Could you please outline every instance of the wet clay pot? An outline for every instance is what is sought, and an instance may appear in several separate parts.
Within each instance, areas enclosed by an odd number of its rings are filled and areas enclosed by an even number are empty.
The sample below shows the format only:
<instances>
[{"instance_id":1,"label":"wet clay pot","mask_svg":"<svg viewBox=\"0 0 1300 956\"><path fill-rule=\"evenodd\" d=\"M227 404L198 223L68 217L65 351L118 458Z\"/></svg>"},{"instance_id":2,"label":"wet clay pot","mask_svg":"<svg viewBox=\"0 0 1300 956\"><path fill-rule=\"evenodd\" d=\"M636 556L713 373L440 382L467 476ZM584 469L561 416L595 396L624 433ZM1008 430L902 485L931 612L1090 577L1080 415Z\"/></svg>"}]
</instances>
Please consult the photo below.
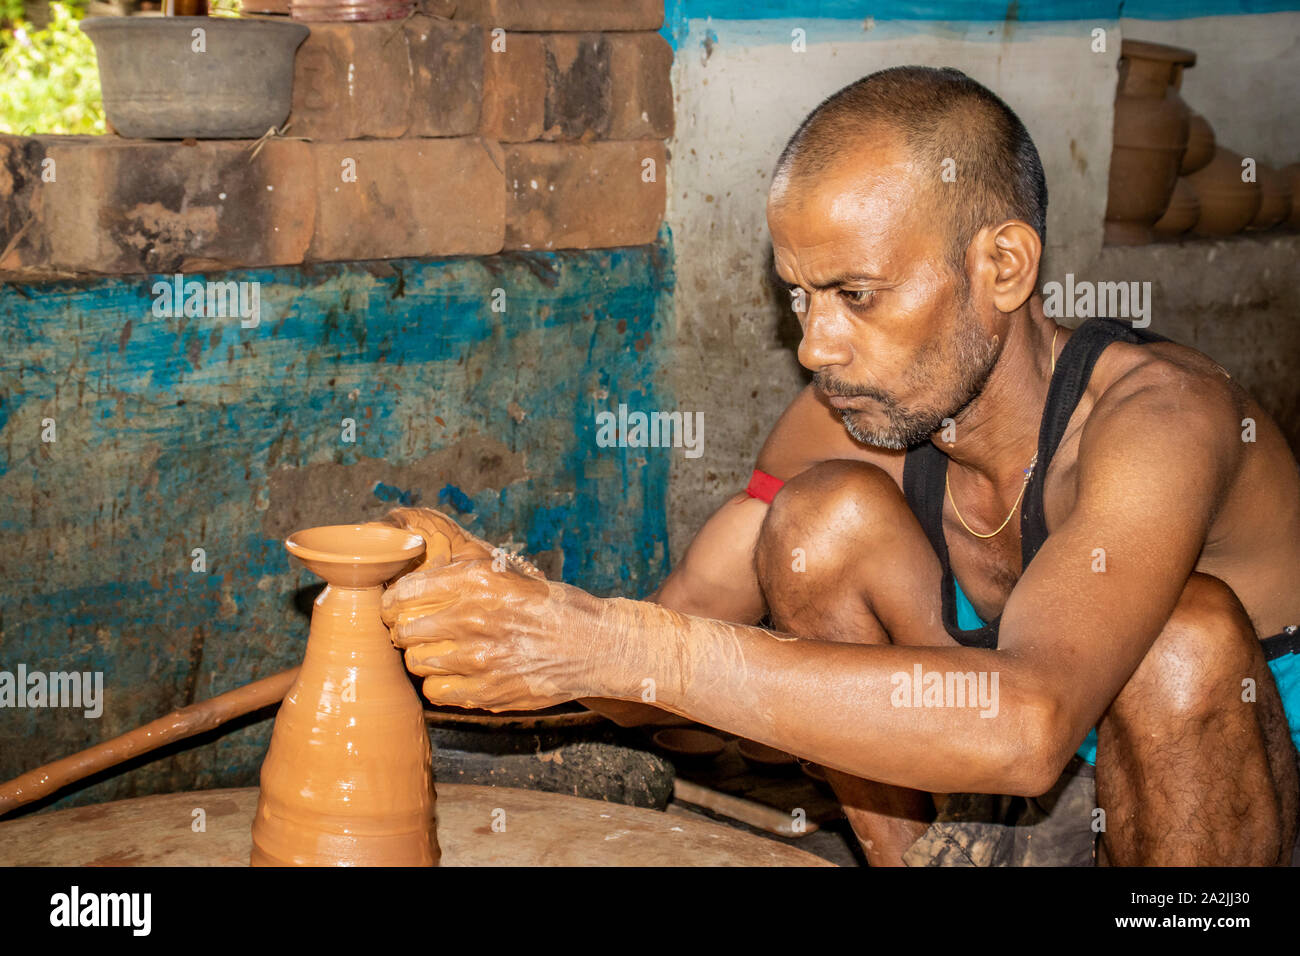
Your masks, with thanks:
<instances>
[{"instance_id":1,"label":"wet clay pot","mask_svg":"<svg viewBox=\"0 0 1300 956\"><path fill-rule=\"evenodd\" d=\"M1161 238L1174 238L1187 232L1195 225L1200 213L1200 204L1195 192L1185 178L1180 177L1177 181L1172 197L1164 214L1152 227L1154 233Z\"/></svg>"},{"instance_id":2,"label":"wet clay pot","mask_svg":"<svg viewBox=\"0 0 1300 956\"><path fill-rule=\"evenodd\" d=\"M1293 199L1290 177L1281 171L1263 164L1257 164L1257 180L1260 187L1261 200L1258 211L1247 227L1250 230L1265 230L1273 228L1286 221L1291 212Z\"/></svg>"},{"instance_id":3,"label":"wet clay pot","mask_svg":"<svg viewBox=\"0 0 1300 956\"><path fill-rule=\"evenodd\" d=\"M253 829L252 866L431 866L439 861L430 745L420 701L379 613L385 583L406 569L426 550L420 535L381 525L319 527L295 533L285 543L287 550L328 583L315 602L302 670L278 712L269 750L261 771L261 789Z\"/></svg>"},{"instance_id":4,"label":"wet clay pot","mask_svg":"<svg viewBox=\"0 0 1300 956\"><path fill-rule=\"evenodd\" d=\"M1211 163L1201 170L1186 177L1196 194L1201 206L1201 212L1193 231L1199 236L1218 237L1231 235L1241 231L1253 220L1260 208L1261 192L1258 182L1242 182L1242 155L1220 147Z\"/></svg>"},{"instance_id":5,"label":"wet clay pot","mask_svg":"<svg viewBox=\"0 0 1300 956\"><path fill-rule=\"evenodd\" d=\"M1178 171L1179 176L1185 176L1200 169L1209 164L1213 157L1216 145L1216 139L1213 129L1205 118L1193 110L1189 117L1189 125L1188 144Z\"/></svg>"},{"instance_id":6,"label":"wet clay pot","mask_svg":"<svg viewBox=\"0 0 1300 956\"><path fill-rule=\"evenodd\" d=\"M1300 163L1294 163L1282 168L1280 172L1286 176L1291 188L1292 203L1288 218L1286 223L1295 228L1300 228Z\"/></svg>"},{"instance_id":7,"label":"wet clay pot","mask_svg":"<svg viewBox=\"0 0 1300 956\"><path fill-rule=\"evenodd\" d=\"M1196 55L1190 50L1133 40L1123 40L1119 65L1119 83L1115 102L1112 151L1104 238L1108 243L1132 245L1150 242L1153 236L1151 226L1162 216L1172 195L1182 159L1188 144L1190 111L1178 94L1183 69L1195 65Z\"/></svg>"}]
</instances>

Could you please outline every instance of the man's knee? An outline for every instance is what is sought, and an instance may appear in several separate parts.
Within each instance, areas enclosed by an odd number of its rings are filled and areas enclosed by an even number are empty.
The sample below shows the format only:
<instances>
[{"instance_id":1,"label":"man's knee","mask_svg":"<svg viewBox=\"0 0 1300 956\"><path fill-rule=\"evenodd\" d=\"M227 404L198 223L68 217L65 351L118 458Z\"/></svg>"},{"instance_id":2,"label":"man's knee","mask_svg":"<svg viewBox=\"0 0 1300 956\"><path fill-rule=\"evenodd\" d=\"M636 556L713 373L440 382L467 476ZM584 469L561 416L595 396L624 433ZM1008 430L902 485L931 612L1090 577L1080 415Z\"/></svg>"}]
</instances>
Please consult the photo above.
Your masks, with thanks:
<instances>
[{"instance_id":1,"label":"man's knee","mask_svg":"<svg viewBox=\"0 0 1300 956\"><path fill-rule=\"evenodd\" d=\"M1249 617L1233 590L1219 578L1201 573L1191 574L1176 606L1136 675L1143 688L1159 695L1166 713L1183 718L1204 717L1241 698L1243 681L1255 677L1262 661L1257 636Z\"/></svg>"},{"instance_id":2,"label":"man's knee","mask_svg":"<svg viewBox=\"0 0 1300 956\"><path fill-rule=\"evenodd\" d=\"M1168 862L1269 863L1289 853L1294 838L1297 796L1294 756L1280 701L1251 620L1232 589L1216 577L1197 573L1189 578L1179 601L1153 645L1102 721L1098 751L1097 780L1099 800L1127 807L1125 815L1137 821L1104 837L1112 862Z\"/></svg>"},{"instance_id":3,"label":"man's knee","mask_svg":"<svg viewBox=\"0 0 1300 956\"><path fill-rule=\"evenodd\" d=\"M896 518L899 508L906 509L905 500L890 476L878 467L865 462L838 460L816 464L788 481L774 497L760 531L756 553L760 579L777 569L803 562L802 572L831 571L860 555L866 543L873 540L879 527Z\"/></svg>"}]
</instances>

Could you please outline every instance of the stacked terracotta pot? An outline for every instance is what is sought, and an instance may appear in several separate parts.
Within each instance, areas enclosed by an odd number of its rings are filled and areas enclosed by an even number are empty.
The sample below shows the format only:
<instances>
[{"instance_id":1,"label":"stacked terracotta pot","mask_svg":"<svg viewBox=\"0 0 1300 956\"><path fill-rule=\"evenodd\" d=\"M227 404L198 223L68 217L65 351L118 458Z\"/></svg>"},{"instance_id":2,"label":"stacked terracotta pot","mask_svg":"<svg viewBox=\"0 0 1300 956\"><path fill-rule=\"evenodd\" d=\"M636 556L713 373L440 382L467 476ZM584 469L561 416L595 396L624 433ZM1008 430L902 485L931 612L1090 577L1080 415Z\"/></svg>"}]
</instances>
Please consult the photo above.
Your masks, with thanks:
<instances>
[{"instance_id":1,"label":"stacked terracotta pot","mask_svg":"<svg viewBox=\"0 0 1300 956\"><path fill-rule=\"evenodd\" d=\"M1125 39L1122 46L1114 114L1113 139L1105 236L1107 243L1130 245L1152 242L1152 227L1168 206L1175 187L1181 162L1189 143L1190 111L1178 93L1183 70L1196 64L1194 51Z\"/></svg>"},{"instance_id":2,"label":"stacked terracotta pot","mask_svg":"<svg viewBox=\"0 0 1300 956\"><path fill-rule=\"evenodd\" d=\"M1292 202L1300 193L1300 163L1279 171L1219 146L1208 120L1188 108L1179 95L1183 71L1196 64L1196 54L1191 50L1134 40L1122 41L1105 230L1107 244L1135 245L1190 233L1218 238L1246 230L1270 229L1284 222L1300 227L1300 202Z\"/></svg>"}]
</instances>

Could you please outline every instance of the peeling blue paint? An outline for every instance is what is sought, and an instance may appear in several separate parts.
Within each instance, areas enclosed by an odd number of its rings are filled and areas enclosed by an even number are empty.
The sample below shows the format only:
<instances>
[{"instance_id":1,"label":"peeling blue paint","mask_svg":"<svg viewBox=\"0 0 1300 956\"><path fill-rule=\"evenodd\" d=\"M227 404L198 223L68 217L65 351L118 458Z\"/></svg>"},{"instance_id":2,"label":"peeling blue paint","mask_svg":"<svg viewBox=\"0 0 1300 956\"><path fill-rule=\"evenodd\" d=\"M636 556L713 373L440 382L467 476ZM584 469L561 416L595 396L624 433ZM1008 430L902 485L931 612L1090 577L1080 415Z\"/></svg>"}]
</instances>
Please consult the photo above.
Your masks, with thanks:
<instances>
[{"instance_id":1,"label":"peeling blue paint","mask_svg":"<svg viewBox=\"0 0 1300 956\"><path fill-rule=\"evenodd\" d=\"M451 501L472 531L495 543L525 541L528 552L561 551L565 580L600 594L645 594L667 571L665 495L672 450L596 448L594 414L625 400L664 410L675 406L662 387L671 319L671 239L666 227L657 243L635 248L238 271L220 279L261 282L262 322L244 329L237 319L152 316L151 276L0 286L0 532L0 669L103 670L106 710L97 722L51 710L0 711L0 779L115 735L195 699L208 697L300 662L315 577L290 563L278 535L263 530L291 502L270 500L273 477L290 489L317 468L373 469L343 506L365 520L398 503ZM58 803L68 805L167 790L255 783L270 727L262 720L88 786ZM503 488L485 479L474 459L422 486L390 472L471 440L486 441L524 462ZM324 502L300 501L295 520L308 525ZM44 417L57 420L57 443L39 441ZM507 313L490 310L494 288L507 290ZM341 440L343 419L355 421L356 443ZM206 570L191 571L195 547L206 552Z\"/></svg>"},{"instance_id":2,"label":"peeling blue paint","mask_svg":"<svg viewBox=\"0 0 1300 956\"><path fill-rule=\"evenodd\" d=\"M405 507L414 506L418 501L420 496L418 492L401 489L383 482L376 482L373 491L376 498L384 502L400 504Z\"/></svg>"},{"instance_id":3,"label":"peeling blue paint","mask_svg":"<svg viewBox=\"0 0 1300 956\"><path fill-rule=\"evenodd\" d=\"M439 492L438 497L440 503L448 504L463 514L473 513L475 509L473 500L460 489L453 485L448 484Z\"/></svg>"},{"instance_id":4,"label":"peeling blue paint","mask_svg":"<svg viewBox=\"0 0 1300 956\"><path fill-rule=\"evenodd\" d=\"M791 28L801 26L807 29L812 21L860 22L870 19L876 21L910 21L942 23L945 28L972 23L998 23L1014 21L1114 21L1123 18L1170 20L1198 17L1260 14L1300 10L1300 0L878 0L872 3L861 0L667 0L664 23L659 31L676 51L692 30L692 20L702 25L710 21L753 21L756 33L765 30L783 42L789 42ZM710 42L717 44L716 33Z\"/></svg>"}]
</instances>

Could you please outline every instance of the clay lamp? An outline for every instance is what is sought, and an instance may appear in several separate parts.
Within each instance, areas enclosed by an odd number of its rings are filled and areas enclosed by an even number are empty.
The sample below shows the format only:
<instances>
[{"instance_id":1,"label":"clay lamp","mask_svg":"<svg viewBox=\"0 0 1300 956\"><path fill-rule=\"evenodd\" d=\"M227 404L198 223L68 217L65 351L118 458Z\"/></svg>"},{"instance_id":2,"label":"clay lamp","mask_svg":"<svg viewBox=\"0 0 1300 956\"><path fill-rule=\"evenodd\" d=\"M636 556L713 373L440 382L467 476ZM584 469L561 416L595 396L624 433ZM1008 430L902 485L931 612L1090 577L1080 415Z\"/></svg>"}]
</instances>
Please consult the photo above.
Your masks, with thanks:
<instances>
[{"instance_id":1,"label":"clay lamp","mask_svg":"<svg viewBox=\"0 0 1300 956\"><path fill-rule=\"evenodd\" d=\"M795 756L789 753L752 740L740 739L737 745L738 752L751 767L764 772L777 773L797 770L798 764Z\"/></svg>"},{"instance_id":2,"label":"clay lamp","mask_svg":"<svg viewBox=\"0 0 1300 956\"><path fill-rule=\"evenodd\" d=\"M261 790L253 828L252 865L429 866L439 862L430 743L420 700L379 613L385 583L414 566L427 547L420 535L378 524L319 527L297 532L284 543L288 551L328 584L315 601L304 662L278 713L268 753L261 770Z\"/></svg>"},{"instance_id":3,"label":"clay lamp","mask_svg":"<svg viewBox=\"0 0 1300 956\"><path fill-rule=\"evenodd\" d=\"M725 748L725 741L722 737L702 729L678 727L659 730L653 734L652 739L656 746L672 755L674 759L690 764L703 763L716 758Z\"/></svg>"}]
</instances>

